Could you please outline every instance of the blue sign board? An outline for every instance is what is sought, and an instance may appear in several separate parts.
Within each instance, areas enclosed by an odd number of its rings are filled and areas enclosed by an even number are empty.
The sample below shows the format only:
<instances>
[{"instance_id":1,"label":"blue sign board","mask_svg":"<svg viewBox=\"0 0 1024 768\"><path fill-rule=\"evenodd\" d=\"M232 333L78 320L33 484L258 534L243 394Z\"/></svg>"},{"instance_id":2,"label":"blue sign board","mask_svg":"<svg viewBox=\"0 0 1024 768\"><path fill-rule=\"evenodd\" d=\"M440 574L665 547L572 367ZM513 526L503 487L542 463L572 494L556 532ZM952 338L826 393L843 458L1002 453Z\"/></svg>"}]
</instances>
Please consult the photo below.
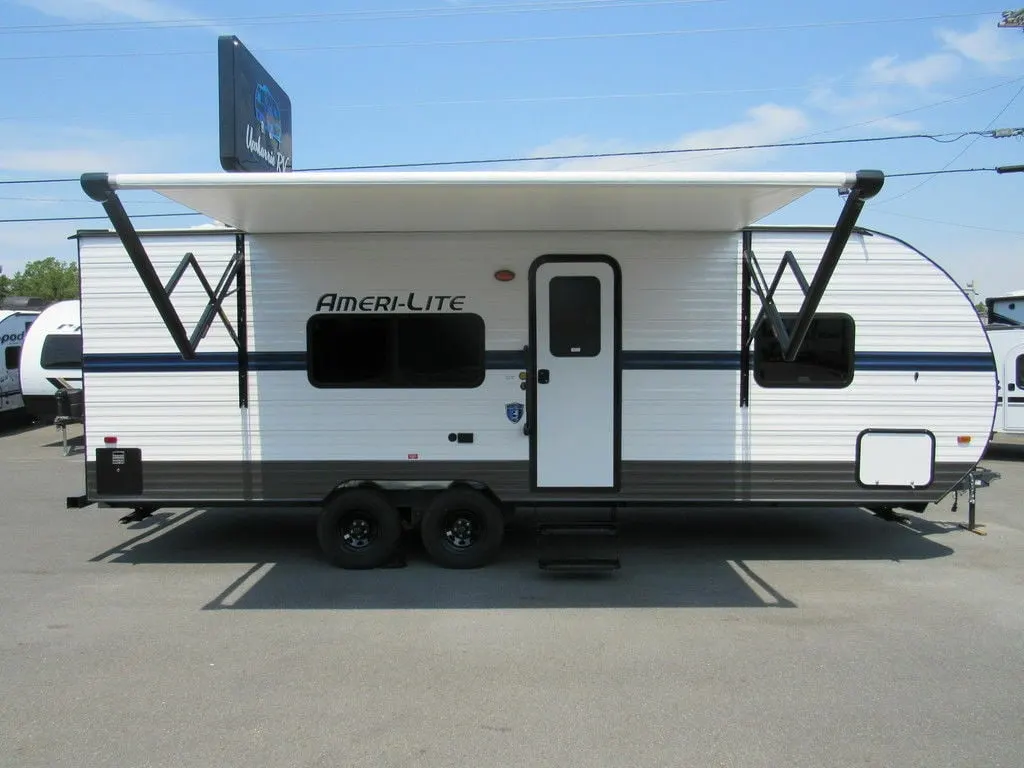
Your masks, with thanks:
<instances>
[{"instance_id":1,"label":"blue sign board","mask_svg":"<svg viewBox=\"0 0 1024 768\"><path fill-rule=\"evenodd\" d=\"M291 103L288 96L255 58L235 36L220 36L218 40L220 137L221 166L227 171L258 172L286 172L292 170L292 122Z\"/></svg>"}]
</instances>

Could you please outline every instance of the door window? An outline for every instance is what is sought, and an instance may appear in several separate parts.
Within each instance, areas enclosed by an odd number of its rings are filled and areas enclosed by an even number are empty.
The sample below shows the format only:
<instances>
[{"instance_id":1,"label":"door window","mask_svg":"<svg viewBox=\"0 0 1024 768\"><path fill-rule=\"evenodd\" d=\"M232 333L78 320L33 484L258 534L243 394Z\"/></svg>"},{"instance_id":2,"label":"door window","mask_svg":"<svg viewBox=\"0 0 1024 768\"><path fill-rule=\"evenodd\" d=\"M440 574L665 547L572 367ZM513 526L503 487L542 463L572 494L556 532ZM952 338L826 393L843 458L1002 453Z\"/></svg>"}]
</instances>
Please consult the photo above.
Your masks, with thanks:
<instances>
[{"instance_id":1,"label":"door window","mask_svg":"<svg viewBox=\"0 0 1024 768\"><path fill-rule=\"evenodd\" d=\"M601 282L597 276L562 276L552 277L549 284L549 295L550 351L554 357L597 357L601 352Z\"/></svg>"}]
</instances>

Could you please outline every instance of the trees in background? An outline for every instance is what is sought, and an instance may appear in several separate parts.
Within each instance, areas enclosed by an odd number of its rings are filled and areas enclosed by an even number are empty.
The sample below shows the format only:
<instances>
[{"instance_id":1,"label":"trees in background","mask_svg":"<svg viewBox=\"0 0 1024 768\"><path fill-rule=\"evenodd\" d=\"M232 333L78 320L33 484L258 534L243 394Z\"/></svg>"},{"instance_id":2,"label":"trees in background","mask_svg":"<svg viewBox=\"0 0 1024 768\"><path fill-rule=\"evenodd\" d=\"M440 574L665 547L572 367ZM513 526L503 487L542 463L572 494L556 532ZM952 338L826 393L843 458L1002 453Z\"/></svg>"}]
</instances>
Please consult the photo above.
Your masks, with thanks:
<instances>
[{"instance_id":1,"label":"trees in background","mask_svg":"<svg viewBox=\"0 0 1024 768\"><path fill-rule=\"evenodd\" d=\"M79 298L79 277L77 263L61 261L53 257L44 259L28 262L23 269L12 276L0 275L0 300L10 296L24 296L41 298L50 301Z\"/></svg>"}]
</instances>

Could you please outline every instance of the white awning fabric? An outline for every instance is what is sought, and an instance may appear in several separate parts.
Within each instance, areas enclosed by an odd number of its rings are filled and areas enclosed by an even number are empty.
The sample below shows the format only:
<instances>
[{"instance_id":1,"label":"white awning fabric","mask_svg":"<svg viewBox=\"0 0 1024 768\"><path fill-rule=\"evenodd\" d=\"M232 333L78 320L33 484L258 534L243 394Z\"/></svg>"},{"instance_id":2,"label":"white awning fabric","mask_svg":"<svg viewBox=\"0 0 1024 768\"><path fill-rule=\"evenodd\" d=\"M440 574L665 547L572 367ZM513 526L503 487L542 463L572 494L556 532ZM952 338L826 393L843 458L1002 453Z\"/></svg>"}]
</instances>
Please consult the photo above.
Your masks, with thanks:
<instances>
[{"instance_id":1,"label":"white awning fabric","mask_svg":"<svg viewBox=\"0 0 1024 768\"><path fill-rule=\"evenodd\" d=\"M150 190L220 222L249 233L501 231L735 231L749 226L817 188L846 189L856 182L856 173L694 172L406 172L400 173L358 172L222 173L200 174L111 174L110 181L115 190Z\"/></svg>"}]
</instances>

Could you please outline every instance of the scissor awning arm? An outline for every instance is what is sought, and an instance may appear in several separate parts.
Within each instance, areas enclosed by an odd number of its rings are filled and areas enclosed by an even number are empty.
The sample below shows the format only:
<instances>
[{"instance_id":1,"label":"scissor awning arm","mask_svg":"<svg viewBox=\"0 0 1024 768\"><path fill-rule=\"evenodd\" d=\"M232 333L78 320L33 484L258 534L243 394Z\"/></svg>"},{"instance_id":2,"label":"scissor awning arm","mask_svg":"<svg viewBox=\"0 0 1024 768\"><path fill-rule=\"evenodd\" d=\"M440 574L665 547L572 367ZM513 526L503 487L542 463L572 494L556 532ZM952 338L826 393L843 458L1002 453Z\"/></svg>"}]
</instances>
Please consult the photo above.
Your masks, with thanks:
<instances>
[{"instance_id":1,"label":"scissor awning arm","mask_svg":"<svg viewBox=\"0 0 1024 768\"><path fill-rule=\"evenodd\" d=\"M752 342L761 323L767 321L773 334L779 342L783 360L793 362L799 353L819 305L866 201L876 195L884 185L884 174L880 171L866 170L858 172L856 181L850 188L844 205L813 278L808 282L791 251L786 252L769 286L752 248L744 248L743 256L750 273L752 286L761 303L761 309L749 338ZM783 321L774 300L774 293L787 267L792 271L804 295L804 299L790 331Z\"/></svg>"}]
</instances>

